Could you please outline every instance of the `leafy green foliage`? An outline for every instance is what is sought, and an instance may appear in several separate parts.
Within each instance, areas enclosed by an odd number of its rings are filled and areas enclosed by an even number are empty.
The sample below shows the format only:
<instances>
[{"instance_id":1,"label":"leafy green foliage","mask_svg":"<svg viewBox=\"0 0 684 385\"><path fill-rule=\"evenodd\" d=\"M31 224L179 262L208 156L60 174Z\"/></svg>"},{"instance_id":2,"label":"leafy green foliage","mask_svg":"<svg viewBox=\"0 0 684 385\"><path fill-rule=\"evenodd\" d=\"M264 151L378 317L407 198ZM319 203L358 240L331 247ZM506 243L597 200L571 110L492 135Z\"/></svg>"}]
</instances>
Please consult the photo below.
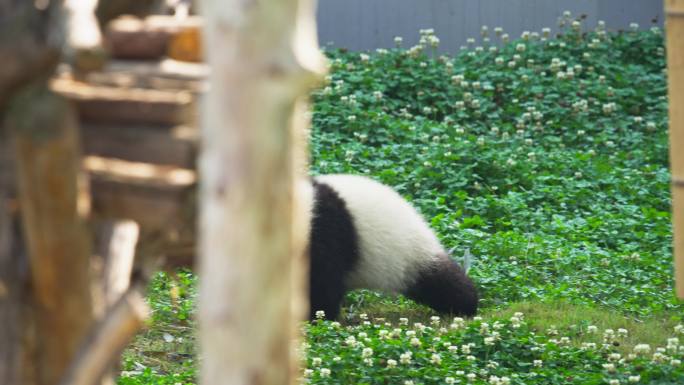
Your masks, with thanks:
<instances>
[{"instance_id":1,"label":"leafy green foliage","mask_svg":"<svg viewBox=\"0 0 684 385\"><path fill-rule=\"evenodd\" d=\"M430 44L438 42L430 31L422 31L422 45L406 49L399 48L362 54L340 50L328 50L331 66L328 86L313 93L312 173L352 173L369 175L397 189L421 211L457 260L469 248L476 261L470 273L480 289L483 319L455 327L443 323L409 327L403 317L428 324L432 311L401 297L388 297L365 290L348 294L339 324L319 320L307 326L305 382L332 384L421 384L466 383L470 373L474 384L610 384L615 383L672 384L684 382L682 349L675 340L664 340L682 319L684 305L673 296L664 47L661 30L608 33L601 27L586 33L572 26L553 37L530 33L511 43L499 32L495 46L469 47L455 57L438 56ZM193 325L194 275L182 272L174 277L159 275L152 284L149 297L154 313L152 326L126 351L120 384L187 383L195 382ZM601 334L608 328L629 328L629 336L606 337ZM650 344L649 352L630 356L641 341ZM510 312L524 310L527 322ZM400 362L404 353L411 352L411 361ZM588 332L594 324L601 328L597 335Z\"/></svg>"},{"instance_id":2,"label":"leafy green foliage","mask_svg":"<svg viewBox=\"0 0 684 385\"><path fill-rule=\"evenodd\" d=\"M315 173L346 172L368 174L396 188L424 213L449 248L456 247L457 258L469 247L477 262L472 272L483 294L482 305L499 307L515 301L542 300L564 300L581 304L599 304L644 317L661 311L682 310L672 294L670 207L663 44L661 31L609 33L600 30L583 34L571 29L553 39L526 38L498 47L467 50L455 58L431 54L428 47L386 50L364 55L337 50L330 53L332 66L329 85L315 94L312 168Z\"/></svg>"},{"instance_id":3,"label":"leafy green foliage","mask_svg":"<svg viewBox=\"0 0 684 385\"><path fill-rule=\"evenodd\" d=\"M370 320L362 314L356 325L343 326L336 322L317 320L307 328L308 337L306 345L307 367L304 371L305 384L445 384L464 383L487 384L553 384L668 383L673 384L684 381L684 369L681 365L684 349L679 348L677 336L662 342L661 351L654 346L642 344L634 346L629 353L621 354L617 349L629 335L628 329L600 329L590 324L578 325L566 329L550 328L540 333L529 327L522 313L516 313L508 319L491 318L485 322L479 317L468 323L458 318L446 322L433 316L428 326L419 322L409 326L409 319L401 319L396 323L387 322L383 319ZM670 335L681 332L681 326L677 330L669 329ZM581 344L573 343L577 339L584 339Z\"/></svg>"}]
</instances>

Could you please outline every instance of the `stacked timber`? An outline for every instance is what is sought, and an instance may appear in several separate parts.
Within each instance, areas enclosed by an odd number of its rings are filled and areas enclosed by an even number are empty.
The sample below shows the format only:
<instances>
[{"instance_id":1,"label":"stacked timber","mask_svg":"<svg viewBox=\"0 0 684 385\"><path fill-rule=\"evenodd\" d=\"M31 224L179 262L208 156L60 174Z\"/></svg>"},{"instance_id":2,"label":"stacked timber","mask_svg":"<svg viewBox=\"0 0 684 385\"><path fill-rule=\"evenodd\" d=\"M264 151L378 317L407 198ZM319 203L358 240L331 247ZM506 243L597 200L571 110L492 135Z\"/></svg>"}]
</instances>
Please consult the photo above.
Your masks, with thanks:
<instances>
[{"instance_id":1,"label":"stacked timber","mask_svg":"<svg viewBox=\"0 0 684 385\"><path fill-rule=\"evenodd\" d=\"M170 261L169 266L186 265L194 253L194 201L196 177L195 162L198 150L197 135L197 100L203 89L206 67L202 64L177 61L164 56L158 60L112 60L102 71L77 76L67 67L62 67L51 82L51 89L65 96L75 104L79 118L82 149L82 164L90 183L92 223L111 220L134 220L142 229L140 249L156 256L167 255ZM11 186L11 191L16 192L12 147L6 138L0 138L0 185Z\"/></svg>"}]
</instances>

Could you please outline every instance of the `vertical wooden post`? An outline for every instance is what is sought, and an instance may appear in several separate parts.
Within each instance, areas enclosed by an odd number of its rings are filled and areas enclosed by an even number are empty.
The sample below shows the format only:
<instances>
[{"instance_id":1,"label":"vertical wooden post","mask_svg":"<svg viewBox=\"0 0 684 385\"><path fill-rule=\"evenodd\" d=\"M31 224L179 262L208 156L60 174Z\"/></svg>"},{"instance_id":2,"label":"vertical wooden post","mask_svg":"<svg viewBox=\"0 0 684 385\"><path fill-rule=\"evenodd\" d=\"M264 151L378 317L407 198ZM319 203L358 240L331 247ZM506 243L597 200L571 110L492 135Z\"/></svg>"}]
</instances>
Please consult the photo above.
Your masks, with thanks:
<instances>
[{"instance_id":1,"label":"vertical wooden post","mask_svg":"<svg viewBox=\"0 0 684 385\"><path fill-rule=\"evenodd\" d=\"M303 273L304 208L295 189L296 180L301 177L302 149L295 139L304 132L303 121L294 115L295 108L324 73L324 61L317 44L315 25L315 0L247 1L204 0L199 3L205 22L204 44L211 70L209 81L211 87L205 100L202 118L202 153L200 157L200 301L199 306L200 342L203 358L200 376L202 384L288 384L296 381L296 360L292 336L298 320L303 318L303 306L293 306L293 299L301 304L304 294Z\"/></svg>"},{"instance_id":2,"label":"vertical wooden post","mask_svg":"<svg viewBox=\"0 0 684 385\"><path fill-rule=\"evenodd\" d=\"M17 179L24 233L28 250L31 281L31 313L35 326L35 367L24 369L37 373L37 384L57 384L92 324L89 268L90 240L82 219L88 210L88 196L81 178L81 171L77 119L72 106L63 98L52 93L43 81L25 88L14 100L8 115L8 126L14 138L17 169Z\"/></svg>"},{"instance_id":3,"label":"vertical wooden post","mask_svg":"<svg viewBox=\"0 0 684 385\"><path fill-rule=\"evenodd\" d=\"M684 300L684 38L684 0L665 0L667 55L668 77L670 153L672 180L672 204L676 291L679 298Z\"/></svg>"}]
</instances>

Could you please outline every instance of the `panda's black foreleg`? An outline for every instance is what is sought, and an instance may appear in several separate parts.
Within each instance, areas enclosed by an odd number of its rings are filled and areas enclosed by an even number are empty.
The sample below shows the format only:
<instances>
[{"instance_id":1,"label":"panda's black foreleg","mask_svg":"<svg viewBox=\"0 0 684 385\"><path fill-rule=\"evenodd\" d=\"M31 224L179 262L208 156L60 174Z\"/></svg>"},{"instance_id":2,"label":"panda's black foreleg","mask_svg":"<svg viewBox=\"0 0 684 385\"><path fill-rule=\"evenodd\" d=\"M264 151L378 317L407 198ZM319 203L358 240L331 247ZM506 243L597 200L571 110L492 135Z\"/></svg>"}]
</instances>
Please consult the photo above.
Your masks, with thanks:
<instances>
[{"instance_id":1,"label":"panda's black foreleg","mask_svg":"<svg viewBox=\"0 0 684 385\"><path fill-rule=\"evenodd\" d=\"M435 262L421 269L415 282L403 293L408 297L420 303L427 305L438 312L466 316L472 316L476 313L478 304L478 294L474 283L467 276L458 264L445 254L440 256Z\"/></svg>"}]
</instances>

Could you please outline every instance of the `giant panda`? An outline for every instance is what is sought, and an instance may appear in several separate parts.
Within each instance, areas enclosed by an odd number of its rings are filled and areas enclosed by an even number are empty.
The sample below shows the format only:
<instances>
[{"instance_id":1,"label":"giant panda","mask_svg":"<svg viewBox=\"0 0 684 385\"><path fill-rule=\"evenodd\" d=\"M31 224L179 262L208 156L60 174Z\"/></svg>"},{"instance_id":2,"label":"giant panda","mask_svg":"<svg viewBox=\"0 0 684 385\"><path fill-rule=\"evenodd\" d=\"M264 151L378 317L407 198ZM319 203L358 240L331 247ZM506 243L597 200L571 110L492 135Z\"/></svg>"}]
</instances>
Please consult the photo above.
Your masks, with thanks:
<instances>
[{"instance_id":1,"label":"giant panda","mask_svg":"<svg viewBox=\"0 0 684 385\"><path fill-rule=\"evenodd\" d=\"M346 292L350 290L364 288L391 294L402 294L441 313L469 316L474 315L477 309L478 297L476 287L456 262L452 260L433 232L418 212L394 190L367 177L337 174L312 177L308 185L310 220L308 251L310 256L310 303L312 320L316 311L323 310L327 318L334 319L339 315L340 305Z\"/></svg>"}]
</instances>

